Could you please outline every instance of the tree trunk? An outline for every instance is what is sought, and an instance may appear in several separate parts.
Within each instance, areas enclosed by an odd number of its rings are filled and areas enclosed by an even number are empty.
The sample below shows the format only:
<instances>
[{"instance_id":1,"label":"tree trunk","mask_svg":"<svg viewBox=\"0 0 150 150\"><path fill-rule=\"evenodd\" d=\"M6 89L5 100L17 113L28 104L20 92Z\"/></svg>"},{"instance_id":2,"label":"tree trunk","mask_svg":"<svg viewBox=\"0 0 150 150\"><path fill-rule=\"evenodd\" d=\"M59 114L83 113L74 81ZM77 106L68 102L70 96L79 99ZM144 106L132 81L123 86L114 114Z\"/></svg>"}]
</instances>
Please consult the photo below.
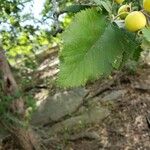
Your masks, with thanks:
<instances>
[{"instance_id":1,"label":"tree trunk","mask_svg":"<svg viewBox=\"0 0 150 150\"><path fill-rule=\"evenodd\" d=\"M19 92L19 89L15 80L12 74L8 63L3 50L1 48L0 51L0 80L2 80L0 83L1 88L3 96L8 96L14 98L14 100L12 100L9 106L9 108L7 108L8 112L10 113L22 123L25 121L25 106L24 101L21 97L17 98L14 97L16 97L15 94ZM26 128L11 122L12 123L4 122L6 121L2 119L1 121L5 129L9 131L15 140L19 145L21 149L26 150L40 150L40 147L39 140L37 137L37 136L30 127ZM1 101L5 100L2 96Z\"/></svg>"}]
</instances>

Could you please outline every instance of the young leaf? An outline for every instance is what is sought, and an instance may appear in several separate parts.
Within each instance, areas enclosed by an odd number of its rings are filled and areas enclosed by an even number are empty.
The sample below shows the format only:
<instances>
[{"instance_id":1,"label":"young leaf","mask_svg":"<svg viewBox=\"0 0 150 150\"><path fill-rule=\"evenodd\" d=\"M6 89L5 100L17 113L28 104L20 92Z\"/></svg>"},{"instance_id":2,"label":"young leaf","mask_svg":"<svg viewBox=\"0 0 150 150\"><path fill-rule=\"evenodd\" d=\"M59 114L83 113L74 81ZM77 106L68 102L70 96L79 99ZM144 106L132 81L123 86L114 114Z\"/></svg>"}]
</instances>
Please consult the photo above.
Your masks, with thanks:
<instances>
[{"instance_id":1,"label":"young leaf","mask_svg":"<svg viewBox=\"0 0 150 150\"><path fill-rule=\"evenodd\" d=\"M84 85L88 80L95 79L103 75L109 75L114 68L118 68L122 63L118 59L122 59L124 53L126 53L126 57L128 57L132 54L135 49L136 45L134 34L130 34L123 30L118 28L117 26L113 26L112 24L108 25L108 23L104 16L100 14L94 9L88 9L77 14L73 22L63 35L64 47L60 55L60 70L59 77L58 81L60 85L67 87Z\"/></svg>"}]
</instances>

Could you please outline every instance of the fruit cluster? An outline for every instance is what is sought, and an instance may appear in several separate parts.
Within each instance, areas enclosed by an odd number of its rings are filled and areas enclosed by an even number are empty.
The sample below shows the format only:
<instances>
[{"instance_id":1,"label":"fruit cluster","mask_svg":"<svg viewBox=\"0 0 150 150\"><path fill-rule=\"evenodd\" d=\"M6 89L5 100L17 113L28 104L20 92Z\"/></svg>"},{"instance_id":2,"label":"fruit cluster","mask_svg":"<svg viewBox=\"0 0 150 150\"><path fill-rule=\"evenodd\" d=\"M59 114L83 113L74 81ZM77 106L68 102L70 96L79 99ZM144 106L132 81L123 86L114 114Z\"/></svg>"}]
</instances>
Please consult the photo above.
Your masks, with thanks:
<instances>
[{"instance_id":1,"label":"fruit cluster","mask_svg":"<svg viewBox=\"0 0 150 150\"><path fill-rule=\"evenodd\" d=\"M146 14L150 13L150 0L143 0L143 9L145 10L137 11L132 11L131 4L126 4L121 6L118 10L118 17L121 19L125 20L125 27L128 31L135 32L143 28L147 25L147 19L145 14ZM121 4L125 1L123 0L115 0L116 3Z\"/></svg>"}]
</instances>

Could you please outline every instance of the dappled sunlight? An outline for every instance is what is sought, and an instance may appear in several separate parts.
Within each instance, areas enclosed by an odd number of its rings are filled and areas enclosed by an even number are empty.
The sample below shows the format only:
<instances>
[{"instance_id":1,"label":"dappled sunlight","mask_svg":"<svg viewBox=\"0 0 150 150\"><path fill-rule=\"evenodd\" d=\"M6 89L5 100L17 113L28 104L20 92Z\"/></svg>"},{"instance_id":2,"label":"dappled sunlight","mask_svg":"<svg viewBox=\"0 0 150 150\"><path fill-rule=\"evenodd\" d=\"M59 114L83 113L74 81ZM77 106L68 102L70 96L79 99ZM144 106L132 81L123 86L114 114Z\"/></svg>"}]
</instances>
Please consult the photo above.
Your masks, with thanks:
<instances>
[{"instance_id":1,"label":"dappled sunlight","mask_svg":"<svg viewBox=\"0 0 150 150\"><path fill-rule=\"evenodd\" d=\"M41 77L42 78L50 77L54 77L53 80L54 78L55 80L55 76L59 71L59 69L52 69L54 70L46 71L45 71Z\"/></svg>"},{"instance_id":2,"label":"dappled sunlight","mask_svg":"<svg viewBox=\"0 0 150 150\"><path fill-rule=\"evenodd\" d=\"M59 62L59 61L58 57L55 57L55 58L51 60L52 59L47 59L39 66L37 70L41 71L42 70L43 70L48 67L51 68L53 68L57 66Z\"/></svg>"},{"instance_id":3,"label":"dappled sunlight","mask_svg":"<svg viewBox=\"0 0 150 150\"><path fill-rule=\"evenodd\" d=\"M34 97L37 101L36 102L36 106L39 107L44 100L46 100L49 95L49 91L44 89L43 88L40 92L36 93Z\"/></svg>"}]
</instances>

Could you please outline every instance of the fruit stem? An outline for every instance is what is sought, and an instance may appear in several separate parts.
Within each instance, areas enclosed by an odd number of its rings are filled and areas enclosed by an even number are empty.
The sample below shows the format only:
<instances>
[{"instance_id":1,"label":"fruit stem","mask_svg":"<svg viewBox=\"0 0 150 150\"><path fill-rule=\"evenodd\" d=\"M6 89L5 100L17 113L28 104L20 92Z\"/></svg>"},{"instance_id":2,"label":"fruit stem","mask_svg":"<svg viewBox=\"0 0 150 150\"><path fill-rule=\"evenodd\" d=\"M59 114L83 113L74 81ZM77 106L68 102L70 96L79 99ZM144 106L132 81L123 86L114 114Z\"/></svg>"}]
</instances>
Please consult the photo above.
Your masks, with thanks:
<instances>
[{"instance_id":1,"label":"fruit stem","mask_svg":"<svg viewBox=\"0 0 150 150\"><path fill-rule=\"evenodd\" d=\"M112 22L114 22L117 18L126 13L127 12L122 12L124 13L119 14L113 18Z\"/></svg>"},{"instance_id":2,"label":"fruit stem","mask_svg":"<svg viewBox=\"0 0 150 150\"><path fill-rule=\"evenodd\" d=\"M150 15L147 14L143 8L141 11L146 17L148 26L150 25L149 19L150 21Z\"/></svg>"}]
</instances>

